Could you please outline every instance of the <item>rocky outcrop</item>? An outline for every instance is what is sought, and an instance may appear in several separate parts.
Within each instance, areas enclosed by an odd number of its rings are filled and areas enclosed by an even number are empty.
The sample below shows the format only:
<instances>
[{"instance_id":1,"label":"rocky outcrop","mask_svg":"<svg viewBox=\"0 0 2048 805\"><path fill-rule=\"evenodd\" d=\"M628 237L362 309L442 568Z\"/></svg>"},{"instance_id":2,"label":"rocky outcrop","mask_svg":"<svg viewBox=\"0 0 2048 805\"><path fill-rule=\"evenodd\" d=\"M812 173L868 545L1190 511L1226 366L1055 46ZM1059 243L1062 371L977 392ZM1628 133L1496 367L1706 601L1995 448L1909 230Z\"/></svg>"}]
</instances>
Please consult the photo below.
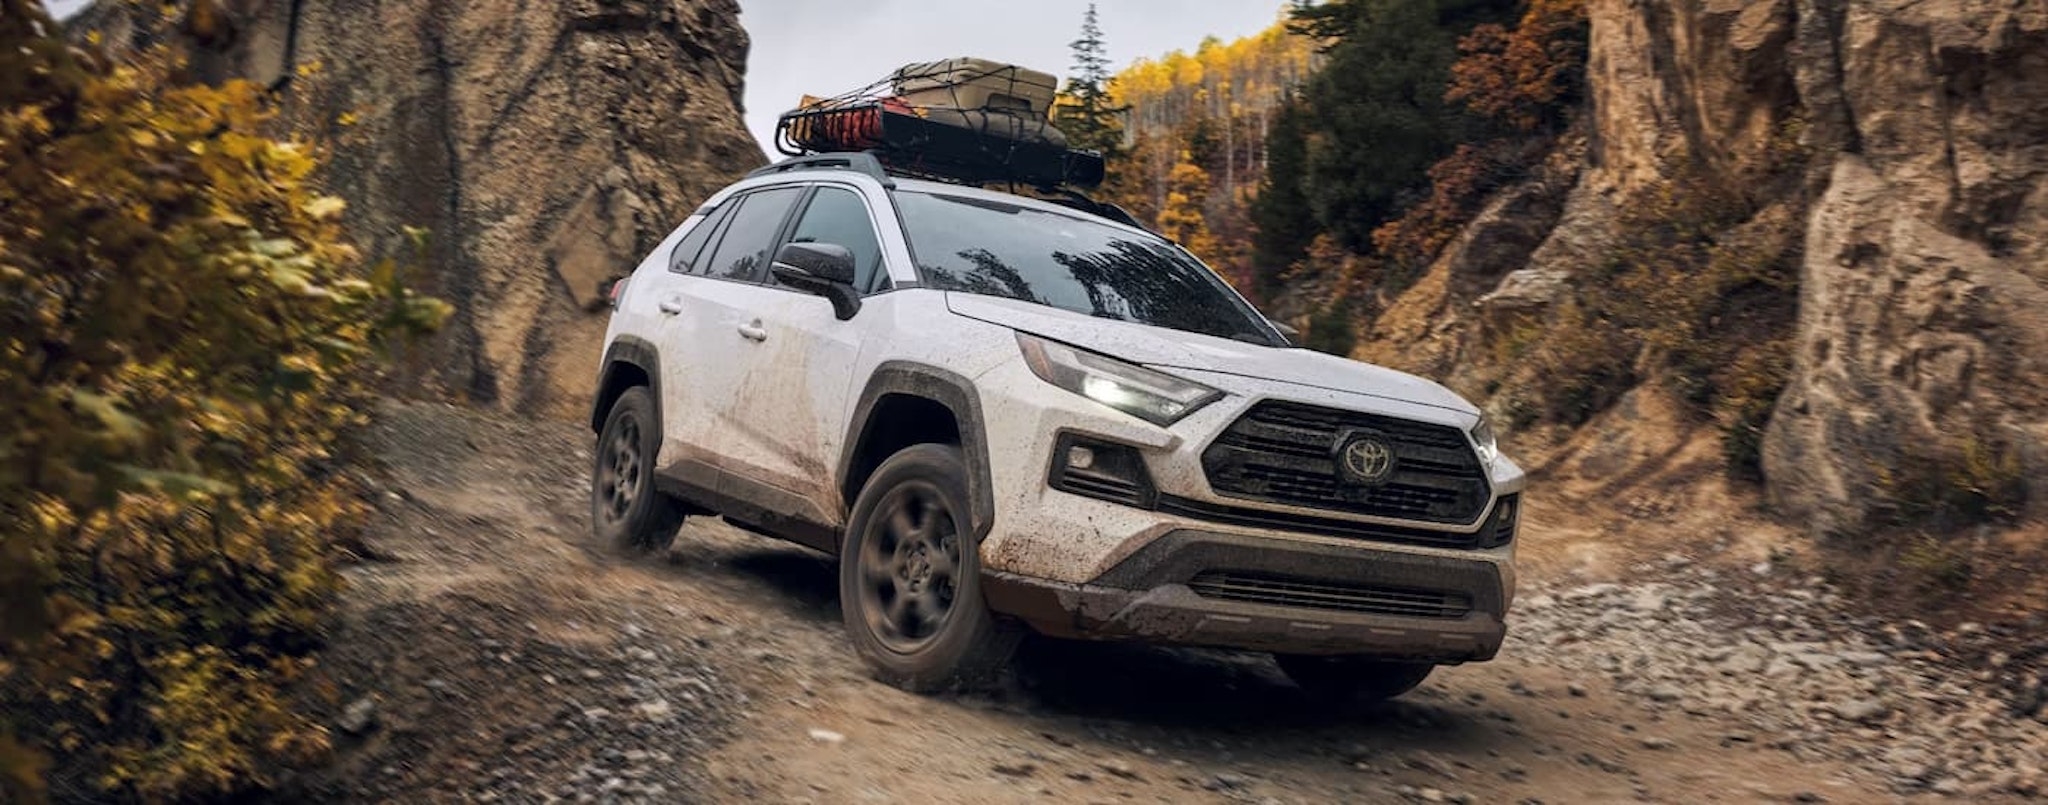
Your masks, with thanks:
<instances>
[{"instance_id":1,"label":"rocky outcrop","mask_svg":"<svg viewBox=\"0 0 2048 805\"><path fill-rule=\"evenodd\" d=\"M2037 0L1683 0L1667 3L1591 0L1583 166L1559 210L1517 217L1550 227L1536 247L1472 252L1463 245L1505 228L1498 212L1526 189L1510 187L1439 260L1431 275L1388 304L1357 354L1439 375L1512 420L1515 384L1533 382L1498 354L1580 293L1588 271L1614 258L1613 240L1643 193L1700 192L1702 182L1732 190L1754 217L1723 224L1720 242L1771 241L1753 252L1796 260L1800 286L1791 377L1761 442L1766 494L1778 510L1823 532L1857 529L1902 506L1939 507L1941 495L1988 496L1987 485L2021 486L2048 471L2048 202L2048 2ZM1610 411L1576 441L1625 438L1627 411ZM1671 428L1644 426L1643 438L1673 439ZM1493 351L1474 349L1492 331Z\"/></svg>"},{"instance_id":2,"label":"rocky outcrop","mask_svg":"<svg viewBox=\"0 0 2048 805\"><path fill-rule=\"evenodd\" d=\"M203 38L195 67L205 78L246 77L278 89L285 126L317 136L333 150L327 182L350 203L355 234L370 252L411 257L407 226L428 231L423 286L457 305L457 318L429 357L433 382L480 403L542 414L579 414L595 374L605 324L597 291L602 281L625 271L709 194L764 157L741 123L741 94L748 43L735 0L565 0L539 4L515 0L342 0L223 0L225 22L187 35ZM125 3L83 15L81 23L126 33Z\"/></svg>"},{"instance_id":3,"label":"rocky outcrop","mask_svg":"<svg viewBox=\"0 0 2048 805\"><path fill-rule=\"evenodd\" d=\"M1765 455L1773 502L1825 529L1855 528L1887 499L1902 474L1929 473L1950 484L1972 483L1970 462L2011 463L2024 477L2040 477L2048 462L2048 266L2048 81L2048 4L1948 0L1944 2L1832 2L1801 9L1819 18L1800 28L1801 93L1828 161L1824 187L1808 223L1795 377L1771 424Z\"/></svg>"}]
</instances>

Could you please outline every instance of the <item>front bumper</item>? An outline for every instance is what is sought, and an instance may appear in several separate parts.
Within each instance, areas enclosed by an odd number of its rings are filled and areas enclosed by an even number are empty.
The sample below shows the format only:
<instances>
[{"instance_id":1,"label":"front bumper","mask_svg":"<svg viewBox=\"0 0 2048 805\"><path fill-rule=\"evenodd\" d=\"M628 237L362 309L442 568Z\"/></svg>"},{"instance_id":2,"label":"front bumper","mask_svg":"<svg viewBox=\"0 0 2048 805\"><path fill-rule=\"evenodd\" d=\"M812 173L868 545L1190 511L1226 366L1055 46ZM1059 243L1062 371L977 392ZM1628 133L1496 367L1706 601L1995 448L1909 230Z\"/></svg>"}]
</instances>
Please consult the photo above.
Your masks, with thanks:
<instances>
[{"instance_id":1,"label":"front bumper","mask_svg":"<svg viewBox=\"0 0 2048 805\"><path fill-rule=\"evenodd\" d=\"M1341 654L1447 664L1491 659L1505 637L1506 587L1497 563L1358 546L1334 546L1189 528L1164 533L1090 582L1075 584L998 571L984 572L984 595L990 607L1051 636L1090 639L1118 639L1300 654ZM1248 597L1221 591L1206 578L1270 579L1273 586ZM1453 603L1429 615L1415 614L1417 601L1434 595ZM1314 607L1283 599L1302 590L1320 599ZM1346 591L1340 600L1328 594L1337 588Z\"/></svg>"}]
</instances>

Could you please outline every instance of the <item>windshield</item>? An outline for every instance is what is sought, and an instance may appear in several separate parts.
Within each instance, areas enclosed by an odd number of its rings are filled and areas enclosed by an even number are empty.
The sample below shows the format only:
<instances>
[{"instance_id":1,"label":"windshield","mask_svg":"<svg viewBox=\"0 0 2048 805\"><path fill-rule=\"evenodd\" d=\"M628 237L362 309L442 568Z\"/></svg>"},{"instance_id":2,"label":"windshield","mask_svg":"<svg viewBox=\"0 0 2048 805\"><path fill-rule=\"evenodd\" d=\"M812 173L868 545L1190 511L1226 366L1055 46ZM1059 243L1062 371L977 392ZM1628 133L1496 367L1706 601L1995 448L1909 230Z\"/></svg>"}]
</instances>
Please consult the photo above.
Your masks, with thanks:
<instances>
[{"instance_id":1,"label":"windshield","mask_svg":"<svg viewBox=\"0 0 2048 805\"><path fill-rule=\"evenodd\" d=\"M1277 343L1265 320L1208 269L1166 241L1075 216L978 198L900 191L894 195L923 280L932 288L1018 299L1085 314L1270 345Z\"/></svg>"}]
</instances>

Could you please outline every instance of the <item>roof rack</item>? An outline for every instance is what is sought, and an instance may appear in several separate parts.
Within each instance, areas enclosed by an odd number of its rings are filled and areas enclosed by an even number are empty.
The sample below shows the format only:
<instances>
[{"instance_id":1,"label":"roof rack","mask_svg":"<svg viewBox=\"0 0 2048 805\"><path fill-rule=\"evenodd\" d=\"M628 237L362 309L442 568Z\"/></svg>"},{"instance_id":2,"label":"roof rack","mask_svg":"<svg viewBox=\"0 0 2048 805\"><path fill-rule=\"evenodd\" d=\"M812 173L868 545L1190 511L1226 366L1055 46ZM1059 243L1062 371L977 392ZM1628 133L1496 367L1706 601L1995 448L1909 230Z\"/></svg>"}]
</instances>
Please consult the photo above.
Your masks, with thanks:
<instances>
[{"instance_id":1,"label":"roof rack","mask_svg":"<svg viewBox=\"0 0 2048 805\"><path fill-rule=\"evenodd\" d=\"M807 169L843 169L861 172L877 180L886 188L893 189L896 185L881 161L873 154L866 152L831 152L797 156L748 172L747 177L751 178Z\"/></svg>"}]
</instances>

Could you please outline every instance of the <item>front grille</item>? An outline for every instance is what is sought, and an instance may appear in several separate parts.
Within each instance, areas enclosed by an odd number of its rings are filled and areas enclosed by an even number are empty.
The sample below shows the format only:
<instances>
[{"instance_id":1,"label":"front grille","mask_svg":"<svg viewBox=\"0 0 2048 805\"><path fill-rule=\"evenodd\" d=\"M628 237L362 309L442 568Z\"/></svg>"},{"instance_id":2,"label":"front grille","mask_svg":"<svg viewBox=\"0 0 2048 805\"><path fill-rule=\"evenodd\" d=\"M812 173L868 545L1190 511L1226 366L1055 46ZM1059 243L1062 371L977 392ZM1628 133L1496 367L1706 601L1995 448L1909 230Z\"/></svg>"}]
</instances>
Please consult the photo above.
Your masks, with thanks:
<instances>
[{"instance_id":1,"label":"front grille","mask_svg":"<svg viewBox=\"0 0 2048 805\"><path fill-rule=\"evenodd\" d=\"M1387 615L1434 618L1462 618L1472 610L1471 598L1463 594L1389 587L1356 586L1221 572L1204 572L1188 582L1188 587L1202 597L1275 605Z\"/></svg>"},{"instance_id":2,"label":"front grille","mask_svg":"<svg viewBox=\"0 0 2048 805\"><path fill-rule=\"evenodd\" d=\"M1382 517L1448 524L1471 524L1485 508L1489 493L1486 475L1467 439L1456 428L1377 415L1282 401L1265 401L1251 408L1204 452L1203 463L1211 487L1223 496ZM1369 432L1385 440L1395 453L1395 469L1386 481L1376 486L1353 483L1339 473L1335 456L1338 441L1353 432Z\"/></svg>"}]
</instances>

